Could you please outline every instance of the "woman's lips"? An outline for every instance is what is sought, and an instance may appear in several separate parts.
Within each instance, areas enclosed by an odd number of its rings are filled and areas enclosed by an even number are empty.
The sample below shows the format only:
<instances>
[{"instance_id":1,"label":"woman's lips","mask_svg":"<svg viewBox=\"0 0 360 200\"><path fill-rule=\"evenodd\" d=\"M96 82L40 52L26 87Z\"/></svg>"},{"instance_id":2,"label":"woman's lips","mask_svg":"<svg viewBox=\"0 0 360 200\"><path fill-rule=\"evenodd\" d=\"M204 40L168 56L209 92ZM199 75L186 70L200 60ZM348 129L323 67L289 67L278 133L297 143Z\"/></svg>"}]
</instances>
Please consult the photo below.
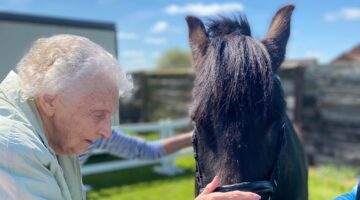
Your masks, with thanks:
<instances>
[{"instance_id":1,"label":"woman's lips","mask_svg":"<svg viewBox=\"0 0 360 200\"><path fill-rule=\"evenodd\" d=\"M93 144L92 140L84 140L91 145Z\"/></svg>"}]
</instances>

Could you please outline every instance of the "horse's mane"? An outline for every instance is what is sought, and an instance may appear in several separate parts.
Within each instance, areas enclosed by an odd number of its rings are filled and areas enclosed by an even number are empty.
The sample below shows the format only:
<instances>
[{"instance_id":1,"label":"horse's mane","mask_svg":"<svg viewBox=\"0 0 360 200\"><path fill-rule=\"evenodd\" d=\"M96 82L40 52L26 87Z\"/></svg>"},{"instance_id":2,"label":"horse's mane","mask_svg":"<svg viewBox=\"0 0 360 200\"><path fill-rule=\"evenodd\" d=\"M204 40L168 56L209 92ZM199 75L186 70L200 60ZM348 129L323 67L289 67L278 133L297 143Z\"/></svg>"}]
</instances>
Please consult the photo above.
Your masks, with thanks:
<instances>
[{"instance_id":1,"label":"horse's mane","mask_svg":"<svg viewBox=\"0 0 360 200\"><path fill-rule=\"evenodd\" d=\"M198 64L199 68L196 76L194 92L194 102L191 114L193 120L197 123L203 122L208 123L209 119L220 118L230 123L234 120L238 120L242 118L249 118L252 116L243 116L251 113L255 117L260 115L266 115L266 108L271 99L273 80L273 74L270 57L268 52L264 45L251 37L251 31L248 23L245 17L240 17L232 19L224 17L216 19L210 20L207 26L207 32L210 41L205 54Z\"/></svg>"},{"instance_id":2,"label":"horse's mane","mask_svg":"<svg viewBox=\"0 0 360 200\"><path fill-rule=\"evenodd\" d=\"M211 37L224 36L233 33L239 33L243 35L250 36L251 36L251 31L246 17L241 15L237 18L232 19L230 18L221 16L219 19L209 19L209 21L207 25L208 27L208 35Z\"/></svg>"}]
</instances>

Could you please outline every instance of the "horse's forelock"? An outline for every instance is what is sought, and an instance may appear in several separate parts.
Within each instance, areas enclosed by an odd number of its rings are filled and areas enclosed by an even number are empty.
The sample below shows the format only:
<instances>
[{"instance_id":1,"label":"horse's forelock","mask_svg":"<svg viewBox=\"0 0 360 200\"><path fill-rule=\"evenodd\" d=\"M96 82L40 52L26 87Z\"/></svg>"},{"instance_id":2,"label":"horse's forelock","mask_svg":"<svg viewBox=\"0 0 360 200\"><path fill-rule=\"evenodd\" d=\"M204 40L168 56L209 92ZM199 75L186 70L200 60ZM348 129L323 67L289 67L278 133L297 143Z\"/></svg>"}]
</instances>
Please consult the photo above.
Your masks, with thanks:
<instances>
[{"instance_id":1,"label":"horse's forelock","mask_svg":"<svg viewBox=\"0 0 360 200\"><path fill-rule=\"evenodd\" d=\"M239 112L244 112L244 109L254 109L262 112L266 112L266 106L270 98L272 88L273 74L271 66L271 62L269 54L263 44L248 36L241 34L237 35L227 35L220 37L214 37L210 39L210 44L204 57L200 62L201 67L196 76L194 95L194 103L192 113L192 118L196 121L207 117L211 109L215 112L226 114L230 109L235 109Z\"/></svg>"}]
</instances>

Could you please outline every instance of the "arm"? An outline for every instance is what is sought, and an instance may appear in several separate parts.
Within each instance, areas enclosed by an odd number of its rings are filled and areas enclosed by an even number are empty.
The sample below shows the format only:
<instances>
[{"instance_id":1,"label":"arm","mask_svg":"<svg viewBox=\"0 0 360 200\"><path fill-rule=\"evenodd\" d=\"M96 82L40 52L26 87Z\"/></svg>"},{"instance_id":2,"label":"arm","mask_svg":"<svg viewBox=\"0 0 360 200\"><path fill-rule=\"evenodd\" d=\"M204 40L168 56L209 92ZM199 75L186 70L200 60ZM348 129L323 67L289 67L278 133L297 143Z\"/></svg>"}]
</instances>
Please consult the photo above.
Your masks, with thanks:
<instances>
[{"instance_id":1,"label":"arm","mask_svg":"<svg viewBox=\"0 0 360 200\"><path fill-rule=\"evenodd\" d=\"M121 132L113 129L112 132L112 137L108 139L102 138L98 139L89 149L88 152L80 156L80 161L82 165L91 154L93 150L97 148L100 149L105 150L114 156L132 159L136 158L143 159L156 159L174 152L184 147L191 145L191 137L192 133L183 134L169 138L159 141L148 142L136 137L132 137L125 135Z\"/></svg>"},{"instance_id":2,"label":"arm","mask_svg":"<svg viewBox=\"0 0 360 200\"><path fill-rule=\"evenodd\" d=\"M159 141L149 142L145 141L141 138L128 136L119 131L112 129L112 135L109 139L101 138L97 140L94 144L95 148L101 149L106 151L115 156L120 157L132 159L138 158L141 159L156 159L164 156L165 152L164 148L162 146ZM93 147L90 148L93 149Z\"/></svg>"},{"instance_id":3,"label":"arm","mask_svg":"<svg viewBox=\"0 0 360 200\"><path fill-rule=\"evenodd\" d=\"M80 164L83 165L91 155L94 151L96 149L104 150L114 156L124 158L133 159L137 158L142 159L156 159L164 156L165 152L164 148L162 146L159 141L151 142L147 142L141 139L142 138L132 137L128 136L117 130L113 129L112 131L112 135L109 139L103 138L97 139L94 144L89 147L88 151L81 155L79 157Z\"/></svg>"},{"instance_id":4,"label":"arm","mask_svg":"<svg viewBox=\"0 0 360 200\"><path fill-rule=\"evenodd\" d=\"M165 155L168 155L177 151L185 147L187 147L191 145L192 143L192 137L193 131L175 136L165 139L163 139L160 143L162 147L163 147L165 151Z\"/></svg>"}]
</instances>

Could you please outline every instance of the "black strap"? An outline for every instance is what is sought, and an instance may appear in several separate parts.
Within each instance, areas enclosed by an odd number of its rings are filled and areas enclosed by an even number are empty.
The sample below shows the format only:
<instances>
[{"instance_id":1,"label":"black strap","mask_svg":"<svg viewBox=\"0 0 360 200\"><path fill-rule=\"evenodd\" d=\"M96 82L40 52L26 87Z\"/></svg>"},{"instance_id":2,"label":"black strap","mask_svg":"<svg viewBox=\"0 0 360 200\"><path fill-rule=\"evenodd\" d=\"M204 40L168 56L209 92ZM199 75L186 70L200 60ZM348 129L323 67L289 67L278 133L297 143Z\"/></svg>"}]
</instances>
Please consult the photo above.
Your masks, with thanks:
<instances>
[{"instance_id":1,"label":"black strap","mask_svg":"<svg viewBox=\"0 0 360 200\"><path fill-rule=\"evenodd\" d=\"M270 179L276 189L277 186L277 182L280 172L280 167L279 162L280 158L282 155L282 149L284 148L285 144L284 144L286 139L285 128L285 119L283 119L281 124L281 128L279 134L277 145L276 154L277 156L274 162L273 167L272 173Z\"/></svg>"},{"instance_id":2,"label":"black strap","mask_svg":"<svg viewBox=\"0 0 360 200\"><path fill-rule=\"evenodd\" d=\"M259 194L265 194L272 193L274 192L274 188L272 184L268 181L257 181L253 182L243 182L235 184L222 186L216 188L215 191L216 192L226 192L238 190L240 191L253 192Z\"/></svg>"},{"instance_id":3,"label":"black strap","mask_svg":"<svg viewBox=\"0 0 360 200\"><path fill-rule=\"evenodd\" d=\"M196 179L197 186L202 189L204 186L202 182L203 179L202 174L200 170L199 163L198 152L198 148L197 143L198 143L196 135L197 133L196 127L195 125L195 129L192 136L192 141L194 152L194 156L196 163L195 179Z\"/></svg>"}]
</instances>

